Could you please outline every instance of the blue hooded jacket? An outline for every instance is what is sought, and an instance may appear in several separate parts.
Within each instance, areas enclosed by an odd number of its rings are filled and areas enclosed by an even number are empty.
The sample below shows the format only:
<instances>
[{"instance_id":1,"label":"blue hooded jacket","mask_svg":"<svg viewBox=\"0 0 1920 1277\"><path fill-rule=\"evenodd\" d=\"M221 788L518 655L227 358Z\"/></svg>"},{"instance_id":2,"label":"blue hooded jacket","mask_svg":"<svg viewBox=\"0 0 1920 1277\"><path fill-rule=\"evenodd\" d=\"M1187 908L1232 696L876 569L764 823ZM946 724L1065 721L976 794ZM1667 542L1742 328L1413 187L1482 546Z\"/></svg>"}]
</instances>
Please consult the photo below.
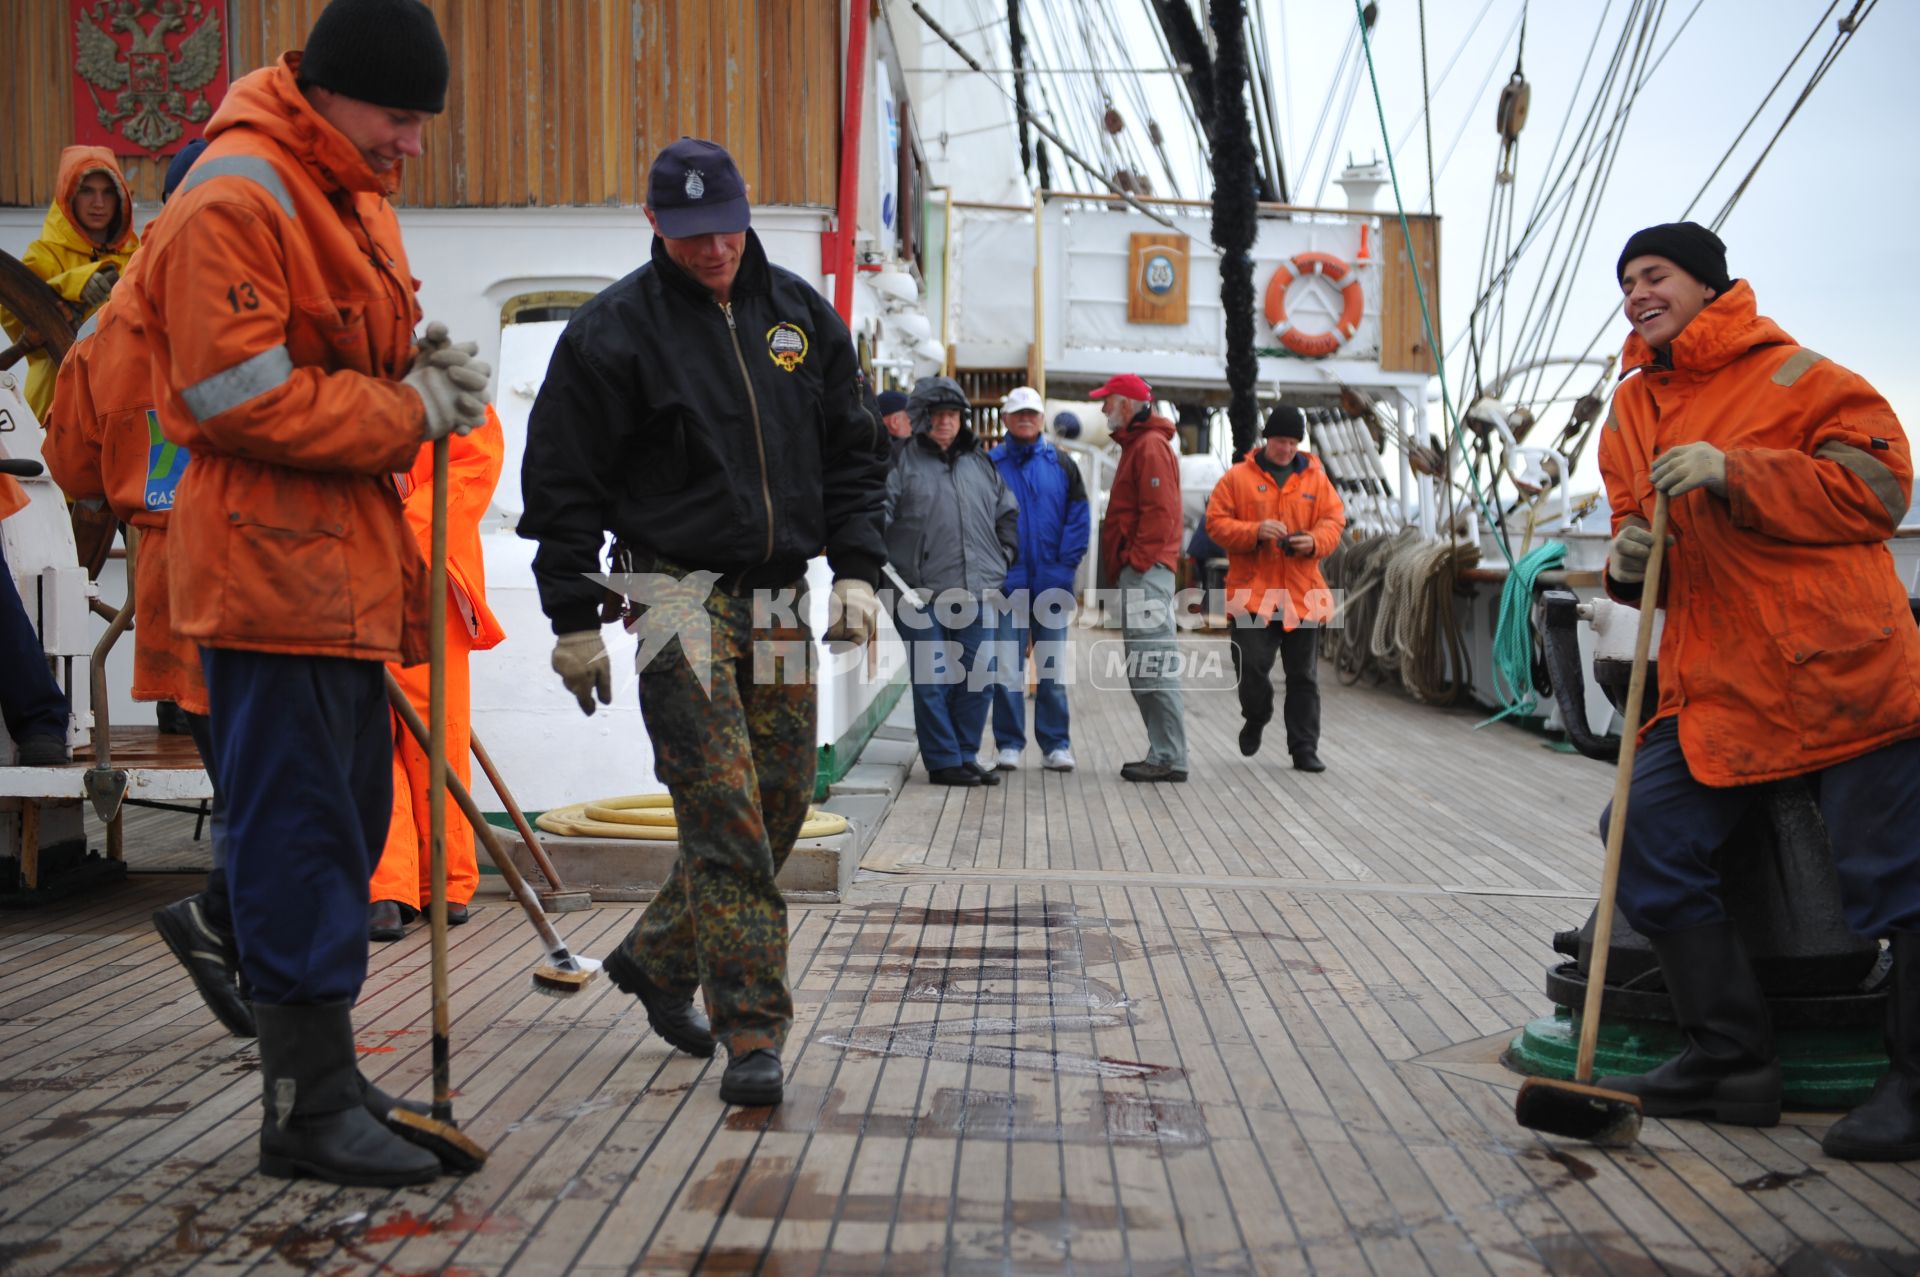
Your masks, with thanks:
<instances>
[{"instance_id":1,"label":"blue hooded jacket","mask_svg":"<svg viewBox=\"0 0 1920 1277\"><path fill-rule=\"evenodd\" d=\"M1029 445L1009 438L989 452L1018 505L1019 555L1007 575L1004 589L1010 593L1021 588L1036 593L1051 589L1071 589L1077 567L1089 545L1090 517L1088 501L1078 467L1043 438Z\"/></svg>"}]
</instances>

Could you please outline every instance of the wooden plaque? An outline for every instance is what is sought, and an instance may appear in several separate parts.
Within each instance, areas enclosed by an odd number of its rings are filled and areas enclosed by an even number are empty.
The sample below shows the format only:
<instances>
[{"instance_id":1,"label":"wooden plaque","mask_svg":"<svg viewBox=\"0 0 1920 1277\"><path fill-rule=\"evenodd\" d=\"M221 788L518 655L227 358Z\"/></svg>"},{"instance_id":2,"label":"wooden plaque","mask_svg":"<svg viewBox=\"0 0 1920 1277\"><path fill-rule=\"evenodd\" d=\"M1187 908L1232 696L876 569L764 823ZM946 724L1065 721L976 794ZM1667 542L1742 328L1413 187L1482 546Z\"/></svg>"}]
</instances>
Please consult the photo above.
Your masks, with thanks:
<instances>
[{"instance_id":1,"label":"wooden plaque","mask_svg":"<svg viewBox=\"0 0 1920 1277\"><path fill-rule=\"evenodd\" d=\"M1132 233L1130 240L1130 276L1128 298L1128 319L1130 323L1184 325L1188 318L1189 239L1186 235L1174 233Z\"/></svg>"}]
</instances>

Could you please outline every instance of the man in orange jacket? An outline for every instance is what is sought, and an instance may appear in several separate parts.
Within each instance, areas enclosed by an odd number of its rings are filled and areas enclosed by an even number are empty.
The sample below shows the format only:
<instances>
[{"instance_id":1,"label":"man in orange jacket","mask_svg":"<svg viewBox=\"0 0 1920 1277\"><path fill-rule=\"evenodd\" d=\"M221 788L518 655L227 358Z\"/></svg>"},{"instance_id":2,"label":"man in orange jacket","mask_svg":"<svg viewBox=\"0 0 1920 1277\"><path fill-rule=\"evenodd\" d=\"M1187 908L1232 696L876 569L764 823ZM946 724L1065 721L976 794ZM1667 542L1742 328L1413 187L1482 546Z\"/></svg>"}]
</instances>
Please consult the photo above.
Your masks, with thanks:
<instances>
[{"instance_id":1,"label":"man in orange jacket","mask_svg":"<svg viewBox=\"0 0 1920 1277\"><path fill-rule=\"evenodd\" d=\"M1670 541L1662 571L1659 704L1635 758L1617 896L1623 913L1655 948L1687 1047L1645 1076L1602 1078L1600 1085L1638 1093L1647 1113L1769 1126L1779 1118L1781 1083L1765 998L1722 902L1712 857L1759 795L1759 783L1797 775L1812 780L1827 828L1848 923L1859 935L1892 939L1886 1043L1892 1066L1869 1100L1830 1128L1822 1143L1828 1155L1864 1161L1920 1158L1920 638L1886 544L1908 508L1913 473L1907 438L1889 406L1863 378L1797 344L1757 310L1752 287L1729 277L1723 243L1707 228L1681 222L1647 228L1630 238L1616 268L1632 333L1599 453L1616 529L1605 579L1611 596L1641 605L1656 492L1670 496Z\"/></svg>"},{"instance_id":2,"label":"man in orange jacket","mask_svg":"<svg viewBox=\"0 0 1920 1277\"><path fill-rule=\"evenodd\" d=\"M1152 390L1145 380L1134 373L1115 376L1090 395L1102 403L1111 434L1123 451L1113 476L1101 530L1100 569L1114 575L1119 590L1130 690L1147 729L1148 751L1144 759L1124 764L1120 775L1129 782L1185 782L1188 766L1182 695L1172 664L1176 626L1173 604L1174 572L1182 539L1184 520L1173 423L1152 413Z\"/></svg>"},{"instance_id":3,"label":"man in orange jacket","mask_svg":"<svg viewBox=\"0 0 1920 1277\"><path fill-rule=\"evenodd\" d=\"M505 634L487 603L479 528L501 473L505 448L503 428L489 405L484 427L452 442L449 467L448 526L447 765L450 773L471 790L470 652L494 647ZM393 769L394 805L385 843L370 887L369 938L380 941L398 940L431 897L428 754L395 715ZM450 802L445 816L448 922L456 926L468 921L470 901L479 881L473 829ZM422 448L410 472L394 477L403 497L407 521L424 553L431 549L433 449ZM387 666L424 721L428 710L430 665Z\"/></svg>"},{"instance_id":4,"label":"man in orange jacket","mask_svg":"<svg viewBox=\"0 0 1920 1277\"><path fill-rule=\"evenodd\" d=\"M1319 460L1301 449L1307 424L1299 408L1281 403L1269 414L1262 443L1222 477L1210 497L1206 525L1208 535L1228 553L1227 608L1233 621L1230 637L1243 720L1238 743L1244 757L1256 754L1275 701L1270 674L1277 650L1285 677L1284 723L1294 768L1307 773L1326 770L1318 755L1320 701L1317 683L1317 624L1331 615L1330 596L1318 563L1336 549L1345 525L1344 506Z\"/></svg>"},{"instance_id":5,"label":"man in orange jacket","mask_svg":"<svg viewBox=\"0 0 1920 1277\"><path fill-rule=\"evenodd\" d=\"M212 1012L231 1033L250 1038L255 1032L252 1011L242 992L224 862L225 812L212 755L205 686L197 644L173 632L168 582L167 526L178 485L191 459L188 451L166 440L159 429L147 348L128 306L109 298L86 323L59 368L42 454L55 482L75 501L104 501L118 521L140 531L132 592L136 603L132 699L174 702L184 713L191 736L215 786L212 815L213 862L203 891L157 910L152 916L157 930L186 969ZM167 173L162 202L169 198L206 144L198 139L176 156ZM130 259L122 281L134 278L142 258Z\"/></svg>"},{"instance_id":6,"label":"man in orange jacket","mask_svg":"<svg viewBox=\"0 0 1920 1277\"><path fill-rule=\"evenodd\" d=\"M439 1173L438 1159L394 1134L374 1113L391 1103L359 1077L350 1011L367 972L367 890L392 810L392 739L383 663L426 659L427 576L390 475L413 464L421 443L482 424L490 372L431 325L423 348L411 336L420 315L396 216L388 201L404 157L419 155L425 122L444 108L449 59L430 9L414 0L331 0L303 49L235 82L205 131L211 143L153 229L131 292L150 349L157 409L166 438L193 451L168 528L174 630L201 645L219 784L228 804L227 861L241 967L254 1002L264 1094L259 1167L267 1174L379 1187L424 1182Z\"/></svg>"}]
</instances>

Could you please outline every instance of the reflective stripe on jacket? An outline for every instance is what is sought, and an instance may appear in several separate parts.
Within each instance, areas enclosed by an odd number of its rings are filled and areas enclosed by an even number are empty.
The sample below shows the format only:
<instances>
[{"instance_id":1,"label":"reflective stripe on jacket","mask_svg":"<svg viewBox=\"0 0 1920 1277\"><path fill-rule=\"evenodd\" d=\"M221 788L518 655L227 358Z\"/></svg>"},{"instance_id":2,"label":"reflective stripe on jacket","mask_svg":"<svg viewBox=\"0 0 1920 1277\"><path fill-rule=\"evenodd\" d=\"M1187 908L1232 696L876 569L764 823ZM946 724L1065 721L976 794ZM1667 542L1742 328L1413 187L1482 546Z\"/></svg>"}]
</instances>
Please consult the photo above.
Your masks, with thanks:
<instances>
[{"instance_id":1,"label":"reflective stripe on jacket","mask_svg":"<svg viewBox=\"0 0 1920 1277\"><path fill-rule=\"evenodd\" d=\"M424 430L424 404L400 382L413 358L412 329L420 317L395 215L385 197L399 173L374 174L353 144L317 114L296 86L298 53L235 82L207 129L210 145L152 228L134 293L152 353L157 405L166 437L193 451L172 522L172 589L176 629L207 646L413 663L426 659L426 571L390 476L413 465Z\"/></svg>"},{"instance_id":2,"label":"reflective stripe on jacket","mask_svg":"<svg viewBox=\"0 0 1920 1277\"><path fill-rule=\"evenodd\" d=\"M1655 499L1648 472L1656 455L1680 444L1704 440L1726 453L1727 498L1698 488L1672 500L1662 590L1667 617L1659 654L1659 719L1676 716L1688 768L1702 784L1730 787L1808 773L1920 733L1920 637L1887 545L1909 504L1912 476L1908 440L1888 404L1863 378L1803 347L1757 311L1751 286L1741 280L1688 323L1663 361L1635 334L1626 341L1620 385L1598 451L1616 531L1632 518L1651 520Z\"/></svg>"},{"instance_id":3,"label":"reflective stripe on jacket","mask_svg":"<svg viewBox=\"0 0 1920 1277\"><path fill-rule=\"evenodd\" d=\"M1296 453L1297 467L1281 481L1258 463L1264 446L1258 445L1221 478L1210 495L1205 524L1208 535L1228 554L1227 588L1229 610L1240 609L1268 621L1280 609L1284 629L1292 631L1305 619L1326 620L1331 615L1331 601L1319 563L1336 549L1345 526L1344 506L1320 461L1306 452ZM1287 554L1281 544L1259 545L1257 534L1260 523L1271 518L1282 522L1291 534L1309 533L1314 539L1313 555Z\"/></svg>"}]
</instances>

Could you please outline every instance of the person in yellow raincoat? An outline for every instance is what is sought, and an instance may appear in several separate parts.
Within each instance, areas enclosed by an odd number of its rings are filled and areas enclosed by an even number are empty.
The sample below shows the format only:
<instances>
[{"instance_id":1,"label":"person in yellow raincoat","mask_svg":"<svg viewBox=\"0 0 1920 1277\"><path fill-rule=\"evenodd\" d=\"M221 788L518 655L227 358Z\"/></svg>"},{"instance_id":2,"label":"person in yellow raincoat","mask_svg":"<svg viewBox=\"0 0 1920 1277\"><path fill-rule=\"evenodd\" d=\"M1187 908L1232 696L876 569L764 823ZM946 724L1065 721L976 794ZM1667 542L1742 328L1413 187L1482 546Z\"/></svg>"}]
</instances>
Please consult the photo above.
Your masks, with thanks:
<instances>
[{"instance_id":1,"label":"person in yellow raincoat","mask_svg":"<svg viewBox=\"0 0 1920 1277\"><path fill-rule=\"evenodd\" d=\"M449 473L448 571L447 754L449 773L471 788L469 652L493 648L505 633L487 605L479 528L501 474L505 446L502 426L490 405L483 426L468 435L452 437ZM423 911L430 898L429 770L427 754L397 717L394 723L393 812L380 860L370 885L369 937L383 942L402 938L405 924ZM449 801L446 817L449 922L464 923L478 879L474 833L462 814ZM432 446L424 446L411 470L395 477L402 494L406 518L425 555L431 552ZM387 667L425 721L429 706L429 665Z\"/></svg>"},{"instance_id":2,"label":"person in yellow raincoat","mask_svg":"<svg viewBox=\"0 0 1920 1277\"><path fill-rule=\"evenodd\" d=\"M138 244L130 189L110 150L96 146L70 146L62 151L56 186L56 198L48 208L40 237L31 243L21 261L76 310L76 325L104 303ZM52 401L57 365L43 352L30 355L26 397L37 418L44 420ZM0 322L15 341L23 329L16 317L0 311Z\"/></svg>"}]
</instances>

